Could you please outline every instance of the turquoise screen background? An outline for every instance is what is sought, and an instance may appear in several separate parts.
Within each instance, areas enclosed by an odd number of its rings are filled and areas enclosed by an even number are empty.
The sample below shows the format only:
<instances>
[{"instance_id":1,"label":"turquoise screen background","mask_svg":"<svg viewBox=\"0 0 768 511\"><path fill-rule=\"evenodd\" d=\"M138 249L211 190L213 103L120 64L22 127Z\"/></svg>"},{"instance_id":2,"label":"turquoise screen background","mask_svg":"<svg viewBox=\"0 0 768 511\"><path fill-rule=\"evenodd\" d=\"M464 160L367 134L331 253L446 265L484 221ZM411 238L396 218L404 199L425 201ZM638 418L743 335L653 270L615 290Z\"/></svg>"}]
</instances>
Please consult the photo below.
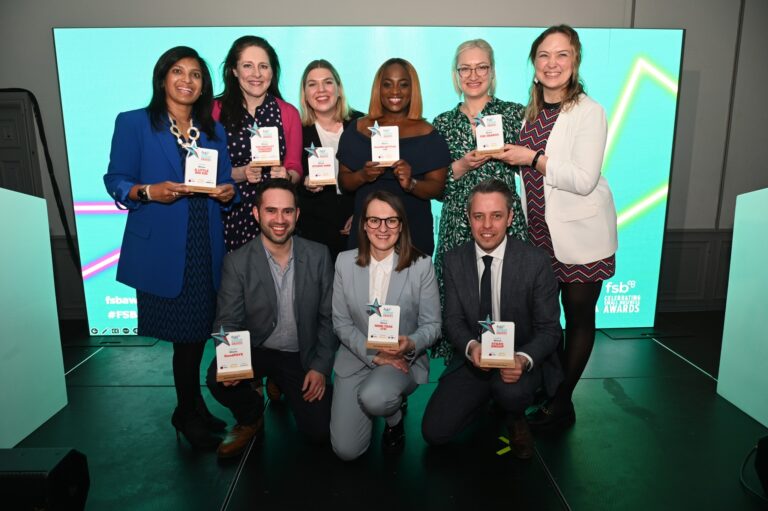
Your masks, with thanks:
<instances>
[{"instance_id":1,"label":"turquoise screen background","mask_svg":"<svg viewBox=\"0 0 768 511\"><path fill-rule=\"evenodd\" d=\"M300 75L308 61L323 57L338 67L351 107L366 112L374 72L385 59L397 56L411 61L418 71L423 91L425 117L429 120L460 102L450 79L454 49L465 40L483 37L495 48L498 98L526 104L533 71L527 57L530 45L543 28L471 27L175 27L171 28L54 28L54 36L67 148L89 322L92 334L134 334L136 325L135 291L114 281L126 214L117 210L104 189L102 177L106 172L115 117L120 112L146 106L151 98L151 71L159 56L171 46L186 45L193 47L206 59L214 79L215 93L221 92L221 64L232 42L241 35L252 34L263 36L276 48L283 69L279 88L288 102L298 105ZM683 31L662 29L584 29L578 29L583 44L583 59L580 71L589 95L605 108L610 123L603 172L613 191L619 217L619 245L616 277L605 283L597 307L597 327L652 327L655 313L675 122ZM434 215L439 218L440 202L433 202Z\"/></svg>"}]
</instances>

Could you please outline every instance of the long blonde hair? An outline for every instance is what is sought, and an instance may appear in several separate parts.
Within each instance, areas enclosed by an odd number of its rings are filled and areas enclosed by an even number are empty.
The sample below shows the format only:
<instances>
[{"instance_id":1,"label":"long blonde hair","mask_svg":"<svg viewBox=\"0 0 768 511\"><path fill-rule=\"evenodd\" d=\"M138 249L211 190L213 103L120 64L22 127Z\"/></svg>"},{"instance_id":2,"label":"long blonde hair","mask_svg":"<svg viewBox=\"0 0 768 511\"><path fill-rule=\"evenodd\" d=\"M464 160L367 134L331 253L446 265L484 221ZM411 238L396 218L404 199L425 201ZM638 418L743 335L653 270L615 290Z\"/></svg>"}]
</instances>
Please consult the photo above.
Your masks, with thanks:
<instances>
[{"instance_id":1,"label":"long blonde hair","mask_svg":"<svg viewBox=\"0 0 768 511\"><path fill-rule=\"evenodd\" d=\"M312 107L308 104L305 91L305 88L308 75L313 69L327 69L331 74L336 84L338 97L334 113L334 121L341 122L348 120L350 116L350 109L347 103L343 85L339 74L332 64L326 60L322 59L318 59L310 62L306 67L301 78L299 107L302 125L309 126L315 123L317 116Z\"/></svg>"}]
</instances>

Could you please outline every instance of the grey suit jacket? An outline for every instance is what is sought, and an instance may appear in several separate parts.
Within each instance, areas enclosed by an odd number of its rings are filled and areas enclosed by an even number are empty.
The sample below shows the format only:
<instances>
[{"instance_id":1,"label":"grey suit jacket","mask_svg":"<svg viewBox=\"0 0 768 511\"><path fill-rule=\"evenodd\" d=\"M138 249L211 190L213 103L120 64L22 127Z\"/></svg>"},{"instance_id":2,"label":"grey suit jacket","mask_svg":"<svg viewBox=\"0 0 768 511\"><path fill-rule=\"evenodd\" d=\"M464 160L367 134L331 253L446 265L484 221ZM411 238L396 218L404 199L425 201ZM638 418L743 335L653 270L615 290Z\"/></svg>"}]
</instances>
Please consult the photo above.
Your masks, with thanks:
<instances>
[{"instance_id":1,"label":"grey suit jacket","mask_svg":"<svg viewBox=\"0 0 768 511\"><path fill-rule=\"evenodd\" d=\"M259 347L277 327L277 298L273 279L260 235L239 249L226 255L224 259L221 286L218 294L217 309L214 331L222 327L227 331L248 330L251 336L251 345ZM296 319L301 363L305 370L314 369L330 377L338 341L332 330L331 307L333 273L330 254L325 245L293 236L294 264L294 314Z\"/></svg>"},{"instance_id":2,"label":"grey suit jacket","mask_svg":"<svg viewBox=\"0 0 768 511\"><path fill-rule=\"evenodd\" d=\"M562 374L557 356L553 356L560 340L561 330L559 322L560 310L558 299L558 286L552 269L549 255L540 249L508 237L502 269L502 281L500 301L500 313L503 321L515 321L515 351L523 351L532 358L535 367L544 370L544 381L548 392L552 394L562 379ZM474 240L447 252L444 263L445 303L443 332L454 347L455 352L450 364L444 374L448 374L467 361L465 350L467 343L473 339L478 340L480 315L479 281Z\"/></svg>"},{"instance_id":3,"label":"grey suit jacket","mask_svg":"<svg viewBox=\"0 0 768 511\"><path fill-rule=\"evenodd\" d=\"M431 259L425 256L399 272L392 270L385 303L400 306L399 334L408 336L416 345L416 357L411 367L411 373L417 383L428 383L429 363L427 350L438 338L441 328L439 292ZM373 359L378 350L366 349L368 322L367 306L369 302L369 268L356 265L357 249L340 253L336 262L333 296L333 327L341 343L334 367L335 374L342 377L349 376L365 367L374 368ZM394 254L394 268L398 262L398 255Z\"/></svg>"}]
</instances>

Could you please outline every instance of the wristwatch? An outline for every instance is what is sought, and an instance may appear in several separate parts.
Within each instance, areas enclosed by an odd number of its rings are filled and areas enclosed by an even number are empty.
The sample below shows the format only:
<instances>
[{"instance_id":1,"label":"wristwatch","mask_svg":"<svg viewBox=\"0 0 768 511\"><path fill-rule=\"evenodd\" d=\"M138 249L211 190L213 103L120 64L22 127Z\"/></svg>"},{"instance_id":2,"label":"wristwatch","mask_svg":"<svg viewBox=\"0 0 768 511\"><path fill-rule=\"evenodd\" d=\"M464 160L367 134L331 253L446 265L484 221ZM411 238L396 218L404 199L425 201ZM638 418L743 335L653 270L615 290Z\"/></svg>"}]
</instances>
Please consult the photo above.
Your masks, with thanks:
<instances>
[{"instance_id":1,"label":"wristwatch","mask_svg":"<svg viewBox=\"0 0 768 511\"><path fill-rule=\"evenodd\" d=\"M149 185L144 185L137 190L137 195L139 199L139 201L144 202L149 202L150 200L147 189L148 189Z\"/></svg>"}]
</instances>

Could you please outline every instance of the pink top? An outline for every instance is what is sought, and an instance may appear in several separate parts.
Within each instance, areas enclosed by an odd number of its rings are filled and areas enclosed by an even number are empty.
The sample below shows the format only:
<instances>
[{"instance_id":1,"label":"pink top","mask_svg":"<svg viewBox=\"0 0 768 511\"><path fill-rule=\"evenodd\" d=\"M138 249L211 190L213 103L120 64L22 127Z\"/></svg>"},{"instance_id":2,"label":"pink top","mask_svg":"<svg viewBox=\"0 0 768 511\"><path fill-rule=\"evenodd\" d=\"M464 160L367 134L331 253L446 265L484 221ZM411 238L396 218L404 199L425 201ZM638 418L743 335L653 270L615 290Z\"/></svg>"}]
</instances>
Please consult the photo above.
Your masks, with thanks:
<instances>
[{"instance_id":1,"label":"pink top","mask_svg":"<svg viewBox=\"0 0 768 511\"><path fill-rule=\"evenodd\" d=\"M294 106L276 97L275 99L280 109L286 145L286 152L283 165L287 170L293 170L298 173L300 179L304 177L304 172L301 160L302 158L302 127L299 112ZM213 104L212 116L216 121L220 121L221 108L221 104L219 100L215 100Z\"/></svg>"}]
</instances>

